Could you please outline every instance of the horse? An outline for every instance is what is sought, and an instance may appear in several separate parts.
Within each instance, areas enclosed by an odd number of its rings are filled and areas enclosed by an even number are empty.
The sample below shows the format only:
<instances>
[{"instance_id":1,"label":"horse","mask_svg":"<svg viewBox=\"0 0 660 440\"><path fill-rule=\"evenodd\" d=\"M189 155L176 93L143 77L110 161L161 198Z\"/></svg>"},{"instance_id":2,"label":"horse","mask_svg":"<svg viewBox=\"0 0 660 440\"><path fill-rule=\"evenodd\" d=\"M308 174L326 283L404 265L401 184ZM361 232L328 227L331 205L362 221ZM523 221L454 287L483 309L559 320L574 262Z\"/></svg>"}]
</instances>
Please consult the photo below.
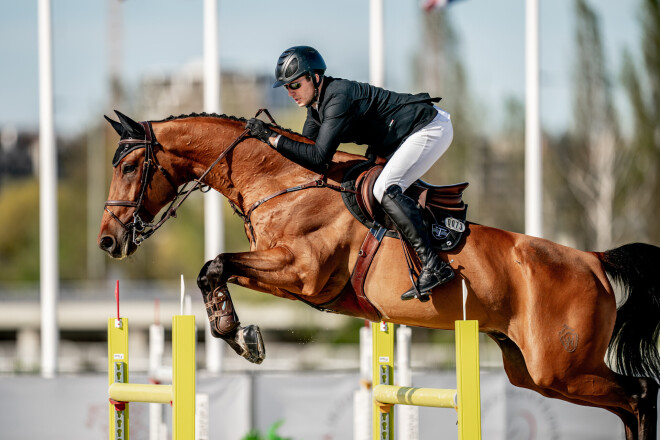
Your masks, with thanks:
<instances>
[{"instance_id":1,"label":"horse","mask_svg":"<svg viewBox=\"0 0 660 440\"><path fill-rule=\"evenodd\" d=\"M493 339L502 351L504 370L513 385L533 390L544 396L586 406L602 408L617 415L624 424L626 440L656 440L657 401L660 364L657 342L660 325L660 247L636 242L604 252L585 252L538 238L469 222L461 245L439 255L449 261L457 276L450 282L433 290L430 301L401 301L400 295L412 286L405 253L397 236L385 236L363 280L365 295L372 308L364 306L350 280L368 230L343 204L341 181L346 172L365 158L338 151L325 175L298 166L246 132L244 119L223 115L191 114L155 121L137 122L118 112L119 122L107 118L120 136L111 184L98 238L98 246L113 258L123 258L136 252L139 244L171 217L190 192L207 186L223 194L243 219L250 244L249 252L223 253L204 264L198 278L214 335L225 339L236 352L258 364L266 353L257 327L241 327L226 285L235 284L291 300L300 300L317 309L410 326L451 330L463 313L462 279L469 290L466 304L470 319L478 319L480 330ZM313 142L272 122L269 126L275 131L303 142ZM618 305L612 285L616 283L625 289ZM187 190L178 188L190 181L194 186ZM160 221L153 221L169 202Z\"/></svg>"}]
</instances>

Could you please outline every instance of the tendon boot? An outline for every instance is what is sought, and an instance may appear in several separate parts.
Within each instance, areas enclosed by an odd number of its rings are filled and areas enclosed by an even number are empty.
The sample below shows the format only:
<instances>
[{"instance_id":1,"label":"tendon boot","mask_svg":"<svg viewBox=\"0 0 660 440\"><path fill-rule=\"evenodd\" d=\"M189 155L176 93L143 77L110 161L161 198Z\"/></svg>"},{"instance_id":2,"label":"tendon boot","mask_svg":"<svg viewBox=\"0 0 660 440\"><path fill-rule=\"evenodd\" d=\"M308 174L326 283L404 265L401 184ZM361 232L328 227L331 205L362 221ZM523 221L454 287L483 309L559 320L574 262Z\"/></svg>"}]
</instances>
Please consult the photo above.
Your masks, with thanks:
<instances>
[{"instance_id":1,"label":"tendon boot","mask_svg":"<svg viewBox=\"0 0 660 440\"><path fill-rule=\"evenodd\" d=\"M386 191L381 202L382 208L393 222L401 235L413 248L419 257L422 267L416 285L407 292L402 295L401 300L408 300L417 298L423 301L428 300L433 288L454 278L454 273L450 266L439 258L433 249L423 219L422 212L416 202L404 194L401 188L397 185L391 185Z\"/></svg>"},{"instance_id":2,"label":"tendon boot","mask_svg":"<svg viewBox=\"0 0 660 440\"><path fill-rule=\"evenodd\" d=\"M208 317L210 324L212 336L224 339L236 329L240 327L240 323L237 315L234 309L233 303L226 285L217 287L212 293L204 295L204 299Z\"/></svg>"}]
</instances>

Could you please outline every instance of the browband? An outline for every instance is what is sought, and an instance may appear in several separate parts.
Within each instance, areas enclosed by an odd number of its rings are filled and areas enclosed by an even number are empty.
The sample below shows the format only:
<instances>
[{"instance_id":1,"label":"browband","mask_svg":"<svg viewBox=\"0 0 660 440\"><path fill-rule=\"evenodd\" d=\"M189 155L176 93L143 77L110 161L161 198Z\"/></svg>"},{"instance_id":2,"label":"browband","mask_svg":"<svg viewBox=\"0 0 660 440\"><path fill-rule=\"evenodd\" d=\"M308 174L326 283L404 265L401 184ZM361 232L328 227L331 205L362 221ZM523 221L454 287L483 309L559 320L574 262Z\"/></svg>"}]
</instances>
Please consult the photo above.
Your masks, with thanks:
<instances>
[{"instance_id":1,"label":"browband","mask_svg":"<svg viewBox=\"0 0 660 440\"><path fill-rule=\"evenodd\" d=\"M127 155L133 151L139 148L144 148L147 144L151 144L152 137L151 134L151 129L148 122L139 122L144 127L145 135L144 139L135 139L131 138L127 139L122 139L119 141L117 150L115 152L112 162L112 166L116 167L121 160Z\"/></svg>"}]
</instances>

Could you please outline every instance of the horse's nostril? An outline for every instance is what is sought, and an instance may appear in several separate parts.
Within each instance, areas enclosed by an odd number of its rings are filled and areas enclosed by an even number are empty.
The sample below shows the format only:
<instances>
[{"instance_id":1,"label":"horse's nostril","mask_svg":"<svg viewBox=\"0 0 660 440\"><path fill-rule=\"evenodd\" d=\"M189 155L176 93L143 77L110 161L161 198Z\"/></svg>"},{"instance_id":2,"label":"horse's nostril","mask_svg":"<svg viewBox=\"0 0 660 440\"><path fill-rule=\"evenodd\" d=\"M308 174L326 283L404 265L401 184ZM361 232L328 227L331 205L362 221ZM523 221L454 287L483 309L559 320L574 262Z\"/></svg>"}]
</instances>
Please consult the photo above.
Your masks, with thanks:
<instances>
[{"instance_id":1,"label":"horse's nostril","mask_svg":"<svg viewBox=\"0 0 660 440\"><path fill-rule=\"evenodd\" d=\"M115 240L113 237L109 236L103 236L100 241L99 246L104 251L108 252L112 251L115 245Z\"/></svg>"}]
</instances>

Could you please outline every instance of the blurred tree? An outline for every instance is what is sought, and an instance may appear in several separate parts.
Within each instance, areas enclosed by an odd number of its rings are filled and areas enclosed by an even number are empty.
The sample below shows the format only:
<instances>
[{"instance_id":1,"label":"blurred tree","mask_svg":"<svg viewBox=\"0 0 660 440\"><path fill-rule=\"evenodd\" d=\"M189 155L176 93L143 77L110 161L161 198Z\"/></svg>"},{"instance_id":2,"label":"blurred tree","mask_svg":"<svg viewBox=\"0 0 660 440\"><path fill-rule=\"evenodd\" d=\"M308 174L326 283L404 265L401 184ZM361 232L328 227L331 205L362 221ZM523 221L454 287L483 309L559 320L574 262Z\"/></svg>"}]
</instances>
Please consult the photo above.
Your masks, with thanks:
<instances>
[{"instance_id":1,"label":"blurred tree","mask_svg":"<svg viewBox=\"0 0 660 440\"><path fill-rule=\"evenodd\" d=\"M637 238L655 243L660 242L660 226L656 220L660 214L660 176L658 172L660 165L660 16L660 0L642 0L640 19L642 30L641 42L642 56L641 66L636 66L631 53L626 51L622 77L633 112L634 124L632 140L632 148L635 154L632 165L631 187L637 188L635 195L635 212L642 214L633 219L643 223L644 236Z\"/></svg>"},{"instance_id":2,"label":"blurred tree","mask_svg":"<svg viewBox=\"0 0 660 440\"><path fill-rule=\"evenodd\" d=\"M525 111L524 104L519 100L513 97L505 99L503 112L504 118L500 133L492 142L489 149L484 152L484 157L488 154L488 160L484 162L484 167L488 174L487 183L484 188L484 203L488 212L493 213L488 220L489 224L502 228L518 232L524 232L524 149Z\"/></svg>"},{"instance_id":3,"label":"blurred tree","mask_svg":"<svg viewBox=\"0 0 660 440\"><path fill-rule=\"evenodd\" d=\"M36 281L39 277L39 250L38 183L36 179L7 181L0 189L0 235L0 281Z\"/></svg>"},{"instance_id":4,"label":"blurred tree","mask_svg":"<svg viewBox=\"0 0 660 440\"><path fill-rule=\"evenodd\" d=\"M439 96L443 98L439 105L451 113L454 135L451 147L424 177L432 184L449 184L469 180L471 185L466 194L467 199L474 200L481 192L482 170L478 168L481 162L480 150L483 145L473 127L471 99L468 90L468 78L460 58L458 47L459 43L457 35L453 28L447 8L440 8L425 12L420 7L422 29L419 50L415 56L413 64L413 75L416 92L427 92L433 96ZM478 217L478 202L471 207L470 218Z\"/></svg>"},{"instance_id":5,"label":"blurred tree","mask_svg":"<svg viewBox=\"0 0 660 440\"><path fill-rule=\"evenodd\" d=\"M603 250L611 247L616 242L613 220L615 216L615 196L622 191L629 155L621 139L618 120L613 103L611 82L607 71L598 18L585 0L575 0L577 51L574 72L573 126L569 136L551 150L558 164L557 171L563 177L577 204L571 208L581 212L578 218L582 218L582 241L578 246Z\"/></svg>"},{"instance_id":6,"label":"blurred tree","mask_svg":"<svg viewBox=\"0 0 660 440\"><path fill-rule=\"evenodd\" d=\"M415 82L417 89L443 98L440 105L451 113L454 132L452 144L448 151L424 177L434 184L448 184L467 180L471 184L465 194L465 199L470 206L469 219L502 228L521 231L523 218L523 167L524 111L521 103L512 98L504 102L505 125L498 135L495 122L487 116L486 105L476 104L470 93L468 77L460 57L459 40L450 20L450 8L442 8L421 13L422 31L420 47L413 64ZM487 136L481 131L489 131Z\"/></svg>"}]
</instances>

